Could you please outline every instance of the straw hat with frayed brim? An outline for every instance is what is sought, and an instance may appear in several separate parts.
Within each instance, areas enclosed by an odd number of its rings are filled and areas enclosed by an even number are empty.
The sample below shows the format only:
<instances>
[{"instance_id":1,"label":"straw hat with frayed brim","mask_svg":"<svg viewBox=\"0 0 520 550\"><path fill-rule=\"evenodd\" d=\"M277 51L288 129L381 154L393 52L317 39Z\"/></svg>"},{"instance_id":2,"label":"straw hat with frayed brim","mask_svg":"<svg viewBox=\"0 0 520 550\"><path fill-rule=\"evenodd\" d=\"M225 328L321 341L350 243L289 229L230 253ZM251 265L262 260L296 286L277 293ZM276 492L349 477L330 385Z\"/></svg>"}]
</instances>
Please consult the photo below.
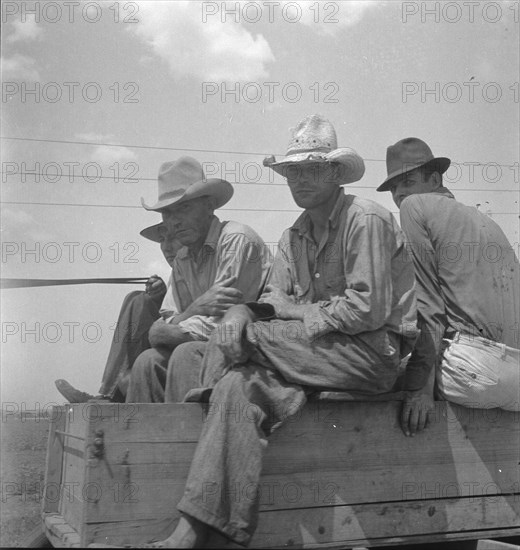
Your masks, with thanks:
<instances>
[{"instance_id":1,"label":"straw hat with frayed brim","mask_svg":"<svg viewBox=\"0 0 520 550\"><path fill-rule=\"evenodd\" d=\"M207 179L204 173L202 165L192 157L182 157L175 161L165 163L160 167L158 179L158 201L152 206L147 205L141 197L141 201L144 208L148 210L160 211L172 205L204 196L209 196L215 198L215 209L219 208L228 202L233 194L233 188L229 182L215 178Z\"/></svg>"},{"instance_id":2,"label":"straw hat with frayed brim","mask_svg":"<svg viewBox=\"0 0 520 550\"><path fill-rule=\"evenodd\" d=\"M292 135L286 155L282 160L278 161L272 156L265 159L263 164L281 175L285 175L289 166L296 166L308 164L324 164L337 163L343 167L341 181L337 181L340 186L358 181L364 176L365 168L363 159L352 148L338 148L336 132L332 124L321 115L315 114L307 117L300 122L297 127L291 130Z\"/></svg>"},{"instance_id":3,"label":"straw hat with frayed brim","mask_svg":"<svg viewBox=\"0 0 520 550\"><path fill-rule=\"evenodd\" d=\"M162 222L157 224L153 225L144 229L140 231L140 235L149 240L160 243L164 234L166 233L166 228Z\"/></svg>"},{"instance_id":4,"label":"straw hat with frayed brim","mask_svg":"<svg viewBox=\"0 0 520 550\"><path fill-rule=\"evenodd\" d=\"M394 183L394 179L420 167L432 168L442 174L448 170L451 162L449 158L443 157L434 157L430 147L423 141L417 138L406 138L387 148L386 162L388 175L384 182L377 189L378 192L386 191L390 190Z\"/></svg>"}]
</instances>

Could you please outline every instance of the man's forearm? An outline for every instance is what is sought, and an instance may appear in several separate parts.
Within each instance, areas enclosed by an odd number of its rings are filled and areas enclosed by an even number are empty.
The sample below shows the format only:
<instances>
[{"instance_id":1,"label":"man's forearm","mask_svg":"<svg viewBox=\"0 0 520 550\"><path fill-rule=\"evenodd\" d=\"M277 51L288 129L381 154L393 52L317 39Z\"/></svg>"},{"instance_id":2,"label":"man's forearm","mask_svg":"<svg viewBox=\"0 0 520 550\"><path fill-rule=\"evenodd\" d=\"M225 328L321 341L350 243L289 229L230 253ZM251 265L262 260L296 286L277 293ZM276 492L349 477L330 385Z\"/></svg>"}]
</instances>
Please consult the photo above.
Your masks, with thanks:
<instances>
[{"instance_id":1,"label":"man's forearm","mask_svg":"<svg viewBox=\"0 0 520 550\"><path fill-rule=\"evenodd\" d=\"M420 336L416 342L410 358L406 367L404 387L405 390L416 391L425 387L432 377L435 378L435 372L440 352L441 341L439 335L442 328L438 326L436 331L432 331L422 324Z\"/></svg>"},{"instance_id":2,"label":"man's forearm","mask_svg":"<svg viewBox=\"0 0 520 550\"><path fill-rule=\"evenodd\" d=\"M149 335L149 342L153 348L160 348L158 347L173 349L180 344L193 340L190 334L182 331L177 325L163 322L154 324L150 330Z\"/></svg>"}]
</instances>

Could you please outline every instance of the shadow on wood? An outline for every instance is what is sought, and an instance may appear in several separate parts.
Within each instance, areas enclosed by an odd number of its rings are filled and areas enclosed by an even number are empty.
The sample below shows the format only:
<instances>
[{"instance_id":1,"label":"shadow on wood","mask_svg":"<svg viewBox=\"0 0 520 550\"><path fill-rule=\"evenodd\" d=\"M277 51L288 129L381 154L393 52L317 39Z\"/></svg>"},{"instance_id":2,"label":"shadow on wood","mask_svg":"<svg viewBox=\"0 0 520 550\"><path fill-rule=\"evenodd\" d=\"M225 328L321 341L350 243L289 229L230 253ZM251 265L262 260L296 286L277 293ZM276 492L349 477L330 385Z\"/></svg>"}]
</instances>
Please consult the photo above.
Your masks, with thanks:
<instances>
[{"instance_id":1,"label":"shadow on wood","mask_svg":"<svg viewBox=\"0 0 520 550\"><path fill-rule=\"evenodd\" d=\"M259 490L261 502L259 524L250 547L323 547L374 546L517 535L520 513L520 483L518 465L520 453L520 415L500 410L468 409L438 401L433 421L427 430L413 438L404 437L398 423L400 402L338 402L316 401L310 403L269 438ZM167 537L179 518L177 508L207 409L200 404L89 404L55 408L49 439L49 451L43 509L47 534L55 546L66 541L68 546L96 543L124 546ZM237 487L228 495L210 483L205 489L205 498L219 500L253 498L256 487ZM210 546L234 546L221 536L215 534Z\"/></svg>"}]
</instances>

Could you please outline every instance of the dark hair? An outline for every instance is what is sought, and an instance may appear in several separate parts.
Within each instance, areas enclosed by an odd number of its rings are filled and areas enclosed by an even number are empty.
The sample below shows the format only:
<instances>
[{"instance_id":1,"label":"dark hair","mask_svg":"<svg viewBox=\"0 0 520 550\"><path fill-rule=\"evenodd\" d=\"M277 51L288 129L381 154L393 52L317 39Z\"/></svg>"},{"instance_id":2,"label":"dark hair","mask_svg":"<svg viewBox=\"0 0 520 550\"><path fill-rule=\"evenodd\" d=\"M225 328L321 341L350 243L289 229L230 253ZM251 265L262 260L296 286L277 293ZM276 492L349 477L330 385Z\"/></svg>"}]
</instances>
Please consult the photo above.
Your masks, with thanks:
<instances>
[{"instance_id":1,"label":"dark hair","mask_svg":"<svg viewBox=\"0 0 520 550\"><path fill-rule=\"evenodd\" d=\"M420 168L423 178L425 181L429 180L433 173L437 172L438 173L440 178L441 184L441 186L443 182L443 178L442 174L439 169L438 165L435 163L428 163Z\"/></svg>"}]
</instances>

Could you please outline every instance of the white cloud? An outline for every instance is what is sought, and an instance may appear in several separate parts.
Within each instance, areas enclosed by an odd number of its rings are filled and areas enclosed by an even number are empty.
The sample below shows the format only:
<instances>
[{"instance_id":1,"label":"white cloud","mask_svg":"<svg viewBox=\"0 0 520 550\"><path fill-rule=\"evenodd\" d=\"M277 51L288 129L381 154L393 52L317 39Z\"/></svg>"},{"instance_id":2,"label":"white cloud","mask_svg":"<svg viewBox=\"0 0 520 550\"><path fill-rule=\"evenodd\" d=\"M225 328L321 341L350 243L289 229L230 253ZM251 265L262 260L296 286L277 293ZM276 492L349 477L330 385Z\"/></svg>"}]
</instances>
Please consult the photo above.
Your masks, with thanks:
<instances>
[{"instance_id":1,"label":"white cloud","mask_svg":"<svg viewBox=\"0 0 520 550\"><path fill-rule=\"evenodd\" d=\"M18 20L11 23L11 27L14 32L6 37L6 43L13 43L21 41L40 40L43 35L43 28L36 23L35 15L27 14L25 21Z\"/></svg>"},{"instance_id":2,"label":"white cloud","mask_svg":"<svg viewBox=\"0 0 520 550\"><path fill-rule=\"evenodd\" d=\"M29 81L37 81L41 79L37 69L35 67L36 62L33 58L20 54L16 54L9 58L1 58L2 78L4 80L9 79Z\"/></svg>"},{"instance_id":3,"label":"white cloud","mask_svg":"<svg viewBox=\"0 0 520 550\"><path fill-rule=\"evenodd\" d=\"M137 159L137 155L133 151L126 147L99 146L93 151L91 159L94 161L102 165L109 165L115 162L123 162L134 161Z\"/></svg>"},{"instance_id":4,"label":"white cloud","mask_svg":"<svg viewBox=\"0 0 520 550\"><path fill-rule=\"evenodd\" d=\"M211 81L249 81L269 76L266 65L274 60L274 56L268 43L262 35L254 36L240 24L232 21L222 24L219 17L208 17L203 23L201 2L183 0L174 2L139 2L139 24L129 29L149 45L155 54L168 63L171 73L178 75L188 75Z\"/></svg>"},{"instance_id":5,"label":"white cloud","mask_svg":"<svg viewBox=\"0 0 520 550\"><path fill-rule=\"evenodd\" d=\"M360 22L366 13L379 5L380 7L383 2L372 0L352 0L337 2L323 2L318 3L314 0L297 0L295 1L283 0L281 7L288 4L296 4L300 5L301 15L298 22L310 27L317 32L328 34L333 34L342 29L353 26ZM296 9L292 7L291 17L297 18Z\"/></svg>"}]
</instances>

